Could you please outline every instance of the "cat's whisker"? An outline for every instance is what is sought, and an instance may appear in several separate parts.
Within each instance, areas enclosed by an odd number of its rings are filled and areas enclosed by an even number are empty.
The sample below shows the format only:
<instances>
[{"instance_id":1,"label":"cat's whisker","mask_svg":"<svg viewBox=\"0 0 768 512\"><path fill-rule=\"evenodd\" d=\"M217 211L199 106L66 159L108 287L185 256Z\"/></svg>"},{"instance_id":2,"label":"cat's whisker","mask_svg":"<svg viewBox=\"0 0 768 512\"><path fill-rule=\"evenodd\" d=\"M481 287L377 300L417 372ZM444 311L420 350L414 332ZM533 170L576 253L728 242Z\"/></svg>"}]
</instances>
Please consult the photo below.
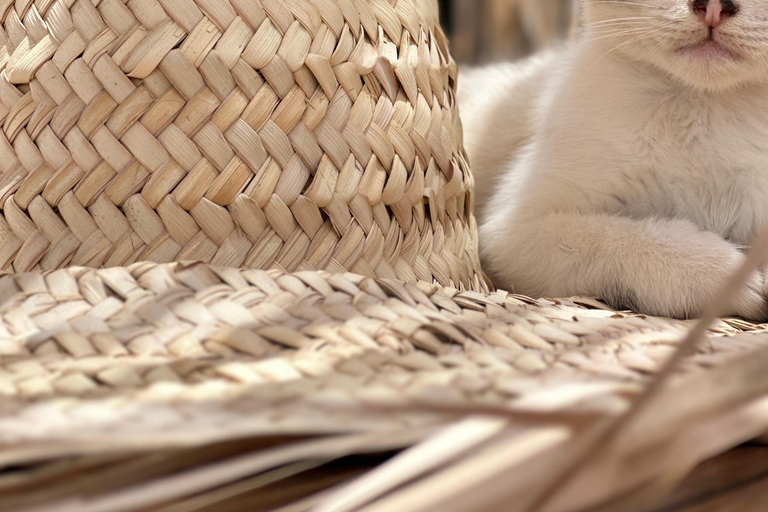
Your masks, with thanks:
<instances>
[{"instance_id":1,"label":"cat's whisker","mask_svg":"<svg viewBox=\"0 0 768 512\"><path fill-rule=\"evenodd\" d=\"M648 16L637 16L639 17L615 18L617 19L604 20L590 23L583 25L586 27L595 26L599 26L605 24L611 24L619 22L627 21L642 20L655 19L654 17Z\"/></svg>"},{"instance_id":2,"label":"cat's whisker","mask_svg":"<svg viewBox=\"0 0 768 512\"><path fill-rule=\"evenodd\" d=\"M611 53L627 45L647 38L665 29L666 28L660 28L651 31L637 38L626 41L614 47L602 54L599 58L594 61L590 67L591 69Z\"/></svg>"},{"instance_id":3,"label":"cat's whisker","mask_svg":"<svg viewBox=\"0 0 768 512\"><path fill-rule=\"evenodd\" d=\"M640 33L648 31L648 27L635 27L633 28L613 28L608 30L600 31L595 31L585 35L588 36L583 39L585 41L595 40L593 36L600 37L604 37L610 35L620 35L625 34L629 35L631 34Z\"/></svg>"},{"instance_id":4,"label":"cat's whisker","mask_svg":"<svg viewBox=\"0 0 768 512\"><path fill-rule=\"evenodd\" d=\"M640 24L645 25L652 25L646 20L654 20L652 24L654 26L658 26L661 24L668 27L674 27L674 23L668 20L659 20L658 18L650 17L640 17L636 18L627 18L623 20L610 20L599 22L591 23L583 25L583 29L592 30L605 27L618 26L631 26Z\"/></svg>"},{"instance_id":5,"label":"cat's whisker","mask_svg":"<svg viewBox=\"0 0 768 512\"><path fill-rule=\"evenodd\" d=\"M588 4L618 4L624 6L630 5L635 6L639 6L646 7L654 9L658 9L658 6L643 3L635 2L631 2L612 0L600 0L598 1L587 1L583 3Z\"/></svg>"},{"instance_id":6,"label":"cat's whisker","mask_svg":"<svg viewBox=\"0 0 768 512\"><path fill-rule=\"evenodd\" d=\"M637 24L627 24L607 26L601 27L591 28L583 33L587 35L594 34L603 34L609 31L614 30L636 30L640 29L644 30L653 28L644 23Z\"/></svg>"},{"instance_id":7,"label":"cat's whisker","mask_svg":"<svg viewBox=\"0 0 768 512\"><path fill-rule=\"evenodd\" d=\"M756 56L760 61L762 64L764 74L767 82L768 82L768 62L765 57L761 54L757 54Z\"/></svg>"},{"instance_id":8,"label":"cat's whisker","mask_svg":"<svg viewBox=\"0 0 768 512\"><path fill-rule=\"evenodd\" d=\"M590 33L598 33L603 32L606 30L623 29L632 29L648 27L647 23L628 23L626 24L608 25L599 27L591 28L587 31Z\"/></svg>"},{"instance_id":9,"label":"cat's whisker","mask_svg":"<svg viewBox=\"0 0 768 512\"><path fill-rule=\"evenodd\" d=\"M645 22L621 22L623 23L608 24L597 26L585 26L584 28L591 32L598 31L599 29L621 27L647 26L648 24Z\"/></svg>"},{"instance_id":10,"label":"cat's whisker","mask_svg":"<svg viewBox=\"0 0 768 512\"><path fill-rule=\"evenodd\" d=\"M643 38L647 34L652 34L664 30L661 28L649 31L645 26L641 28L615 29L612 31L594 32L595 37L586 37L581 41L588 42L592 42L607 39L639 34L643 35L639 38L634 39L635 41Z\"/></svg>"},{"instance_id":11,"label":"cat's whisker","mask_svg":"<svg viewBox=\"0 0 768 512\"><path fill-rule=\"evenodd\" d=\"M582 41L587 42L592 42L607 39L625 36L631 35L640 34L648 30L644 28L642 29L637 29L631 30L619 31L612 33L600 35L599 37L586 38Z\"/></svg>"}]
</instances>

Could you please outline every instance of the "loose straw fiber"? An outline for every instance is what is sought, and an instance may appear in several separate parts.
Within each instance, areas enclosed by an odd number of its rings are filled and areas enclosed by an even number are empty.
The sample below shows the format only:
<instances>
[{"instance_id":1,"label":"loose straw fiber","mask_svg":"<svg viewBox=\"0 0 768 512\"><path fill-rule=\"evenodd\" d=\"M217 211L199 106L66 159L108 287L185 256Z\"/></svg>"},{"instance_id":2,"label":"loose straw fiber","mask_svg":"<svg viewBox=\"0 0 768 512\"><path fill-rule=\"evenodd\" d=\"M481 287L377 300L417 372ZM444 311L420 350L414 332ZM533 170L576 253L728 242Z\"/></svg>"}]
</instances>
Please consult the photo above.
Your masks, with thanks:
<instances>
[{"instance_id":1,"label":"loose straw fiber","mask_svg":"<svg viewBox=\"0 0 768 512\"><path fill-rule=\"evenodd\" d=\"M69 265L99 267L125 266L137 261L201 261L224 267L277 268L285 271L326 270L409 281L424 280L467 289L486 290L476 252L476 230L470 204L471 177L467 168L454 101L455 63L450 59L433 0L291 0L147 0L115 1L57 0L48 2L4 2L2 12L0 96L0 206L0 268L17 272L54 270Z\"/></svg>"}]
</instances>

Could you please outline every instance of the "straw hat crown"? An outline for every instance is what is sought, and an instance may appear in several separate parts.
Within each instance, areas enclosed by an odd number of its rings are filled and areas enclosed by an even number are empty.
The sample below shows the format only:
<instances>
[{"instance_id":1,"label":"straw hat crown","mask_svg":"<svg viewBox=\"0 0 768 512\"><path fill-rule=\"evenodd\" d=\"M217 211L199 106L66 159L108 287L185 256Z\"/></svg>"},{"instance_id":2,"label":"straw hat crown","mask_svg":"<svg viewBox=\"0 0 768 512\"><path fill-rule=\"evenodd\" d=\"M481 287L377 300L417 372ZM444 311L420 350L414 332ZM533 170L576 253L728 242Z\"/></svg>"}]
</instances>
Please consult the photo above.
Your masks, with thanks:
<instances>
[{"instance_id":1,"label":"straw hat crown","mask_svg":"<svg viewBox=\"0 0 768 512\"><path fill-rule=\"evenodd\" d=\"M292 0L146 0L6 2L3 6L0 103L3 124L0 136L0 268L19 272L77 266L102 267L124 266L139 261L165 262L196 260L223 267L276 268L286 271L322 270L409 281L424 280L465 289L485 290L476 252L476 230L471 212L472 181L461 145L460 127L454 103L455 68L438 25L436 4L426 0Z\"/></svg>"}]
</instances>

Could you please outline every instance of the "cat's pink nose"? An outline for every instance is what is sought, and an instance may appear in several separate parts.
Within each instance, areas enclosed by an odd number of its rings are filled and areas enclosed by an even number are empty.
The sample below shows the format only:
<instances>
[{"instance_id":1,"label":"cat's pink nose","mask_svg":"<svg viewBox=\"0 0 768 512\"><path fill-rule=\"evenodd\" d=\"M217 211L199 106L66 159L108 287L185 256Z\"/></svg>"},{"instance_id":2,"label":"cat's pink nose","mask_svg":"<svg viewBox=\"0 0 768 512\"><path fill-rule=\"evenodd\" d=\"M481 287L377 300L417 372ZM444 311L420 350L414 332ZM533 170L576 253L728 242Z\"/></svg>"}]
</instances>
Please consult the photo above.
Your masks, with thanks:
<instances>
[{"instance_id":1,"label":"cat's pink nose","mask_svg":"<svg viewBox=\"0 0 768 512\"><path fill-rule=\"evenodd\" d=\"M707 27L714 29L720 26L724 20L733 15L738 11L738 5L732 0L694 0L692 6L696 14L700 17Z\"/></svg>"}]
</instances>

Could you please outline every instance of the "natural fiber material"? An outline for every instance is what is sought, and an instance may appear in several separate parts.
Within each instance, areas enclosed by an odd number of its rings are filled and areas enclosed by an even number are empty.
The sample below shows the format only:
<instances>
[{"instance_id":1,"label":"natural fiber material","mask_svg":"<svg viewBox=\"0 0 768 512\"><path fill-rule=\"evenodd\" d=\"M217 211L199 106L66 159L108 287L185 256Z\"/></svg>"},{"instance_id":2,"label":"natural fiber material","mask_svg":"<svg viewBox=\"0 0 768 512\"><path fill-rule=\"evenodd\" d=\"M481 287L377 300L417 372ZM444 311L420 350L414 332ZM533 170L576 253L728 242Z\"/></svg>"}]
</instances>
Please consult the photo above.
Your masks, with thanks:
<instances>
[{"instance_id":1,"label":"natural fiber material","mask_svg":"<svg viewBox=\"0 0 768 512\"><path fill-rule=\"evenodd\" d=\"M424 280L467 289L486 290L476 254L476 228L471 212L471 188L454 101L455 69L438 24L436 3L430 0L217 1L155 0L86 2L6 3L1 42L0 113L5 120L0 141L0 267L18 272L78 266L122 266L138 261L164 262L198 260L220 266L344 272L409 281Z\"/></svg>"},{"instance_id":2,"label":"natural fiber material","mask_svg":"<svg viewBox=\"0 0 768 512\"><path fill-rule=\"evenodd\" d=\"M0 278L0 390L5 396L0 414L0 464L7 467L62 460L21 477L13 473L0 477L14 510L40 502L43 510L62 510L69 497L89 496L101 505L71 510L137 510L210 491L215 502L230 495L216 488L294 462L299 473L317 465L306 461L397 449L421 441L469 414L493 414L498 418L455 426L431 442L439 447L416 466L407 462L395 481L411 480L476 444L515 433L511 449L540 439L540 450L559 450L540 480L553 473L583 428L622 413L671 354L691 323L613 312L593 300L533 300L500 292L486 295L424 283L406 284L356 275L222 269L202 265L142 263L115 269L72 268L53 272L9 275ZM702 408L741 405L724 375L746 379L760 387L768 337L738 333L759 328L739 321L720 322L678 375L679 386L657 405L620 453L627 457L675 432L688 432L685 421L692 414L701 429ZM762 416L756 427L742 417L740 429L729 430L733 444L768 427L768 417ZM62 470L66 476L47 500L23 490L45 484ZM231 448L201 448L238 439L248 455L237 458ZM501 449L492 457L502 475L512 467ZM76 468L94 466L111 469L98 476L83 468L91 484L85 484ZM705 385L713 368L741 365L715 377L715 389ZM698 443L694 462L712 455L710 444ZM357 491L384 496L391 479L380 486ZM673 429L648 426L649 418L678 426ZM185 471L197 464L207 477L200 479ZM283 504L297 500L284 482ZM344 509L345 500L336 496L325 504ZM381 510L418 510L410 507L382 505ZM305 441L284 436L332 436ZM672 415L669 403L689 404ZM647 474L632 472L629 483ZM423 491L437 501L442 493ZM183 456L177 450L199 447ZM255 437L264 439L262 444L244 440ZM258 478L244 488L258 488ZM296 474L290 470L277 480Z\"/></svg>"},{"instance_id":3,"label":"natural fiber material","mask_svg":"<svg viewBox=\"0 0 768 512\"><path fill-rule=\"evenodd\" d=\"M687 323L628 315L581 306L572 301L534 301L500 292L486 296L422 283L411 285L353 275L303 274L209 268L204 265L159 265L146 263L124 268L96 270L77 267L45 274L8 275L0 279L0 291L5 298L0 308L1 389L6 409L15 416L0 422L0 432L6 442L50 436L86 436L91 442L101 434L111 437L119 430L142 433L141 421L155 422L150 413L123 423L119 406L98 420L109 422L109 431L81 429L95 418L81 417L75 400L62 409L55 396L97 401L129 395L132 403L124 403L132 416L141 404L197 402L242 395L280 407L295 407L286 395L304 399L325 387L338 388L355 401L405 405L425 401L444 406L474 406L478 397L487 408L507 407L509 398L527 392L541 392L550 385L591 381L612 382L606 392L634 390L665 361L686 330ZM731 355L762 347L765 337L739 343L731 338L713 337L690 362L690 369L705 368ZM340 428L331 415L324 422L308 421L307 411L299 408L300 416L261 426L272 434ZM40 415L48 402L56 411L44 423L15 409L32 403ZM176 428L195 430L188 415L212 418L196 404ZM731 335L741 331L723 321L716 332ZM520 389L511 383L525 376L534 378ZM356 431L364 426L356 421L342 426ZM169 432L173 424L167 416L163 430ZM253 421L253 411L247 411L245 421Z\"/></svg>"},{"instance_id":4,"label":"natural fiber material","mask_svg":"<svg viewBox=\"0 0 768 512\"><path fill-rule=\"evenodd\" d=\"M592 299L534 300L500 291L489 293L477 259L471 176L466 165L453 93L456 71L437 23L436 3L422 0L74 0L2 3L0 113L4 116L0 153L0 307L0 509L17 512L248 511L381 512L581 512L605 505L632 512L654 502L699 462L768 431L768 341L762 327L735 320L720 321L668 379L655 379L692 324L617 312ZM331 489L410 446L414 447L339 491Z\"/></svg>"}]
</instances>

